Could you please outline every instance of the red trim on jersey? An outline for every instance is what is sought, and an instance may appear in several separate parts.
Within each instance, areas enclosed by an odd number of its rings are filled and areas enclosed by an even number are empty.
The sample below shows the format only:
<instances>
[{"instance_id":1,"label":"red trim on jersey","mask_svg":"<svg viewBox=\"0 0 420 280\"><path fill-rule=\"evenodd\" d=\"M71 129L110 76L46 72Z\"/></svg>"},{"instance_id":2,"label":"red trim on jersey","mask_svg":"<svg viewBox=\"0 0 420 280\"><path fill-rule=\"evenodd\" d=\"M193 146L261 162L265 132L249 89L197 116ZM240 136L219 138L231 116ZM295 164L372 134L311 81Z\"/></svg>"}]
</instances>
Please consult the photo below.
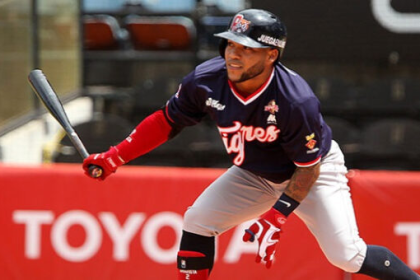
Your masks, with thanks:
<instances>
[{"instance_id":1,"label":"red trim on jersey","mask_svg":"<svg viewBox=\"0 0 420 280\"><path fill-rule=\"evenodd\" d=\"M168 105L166 105L165 108L166 115L170 122L171 121L173 123L175 123L171 117L169 115L168 109Z\"/></svg>"},{"instance_id":2,"label":"red trim on jersey","mask_svg":"<svg viewBox=\"0 0 420 280\"><path fill-rule=\"evenodd\" d=\"M319 156L319 157L312 161L304 163L294 162L295 165L299 167L308 167L312 166L316 164L321 160L321 156Z\"/></svg>"},{"instance_id":3,"label":"red trim on jersey","mask_svg":"<svg viewBox=\"0 0 420 280\"><path fill-rule=\"evenodd\" d=\"M145 118L127 138L116 146L118 150L119 155L126 163L152 150L167 141L172 128L166 119L162 110L159 110Z\"/></svg>"},{"instance_id":4,"label":"red trim on jersey","mask_svg":"<svg viewBox=\"0 0 420 280\"><path fill-rule=\"evenodd\" d=\"M274 75L274 67L272 71L272 72L267 80L253 93L247 96L245 96L237 89L236 88L234 84L228 79L228 83L230 88L234 95L235 96L243 103L248 103L252 101L258 97L261 93L263 93L270 83Z\"/></svg>"}]
</instances>

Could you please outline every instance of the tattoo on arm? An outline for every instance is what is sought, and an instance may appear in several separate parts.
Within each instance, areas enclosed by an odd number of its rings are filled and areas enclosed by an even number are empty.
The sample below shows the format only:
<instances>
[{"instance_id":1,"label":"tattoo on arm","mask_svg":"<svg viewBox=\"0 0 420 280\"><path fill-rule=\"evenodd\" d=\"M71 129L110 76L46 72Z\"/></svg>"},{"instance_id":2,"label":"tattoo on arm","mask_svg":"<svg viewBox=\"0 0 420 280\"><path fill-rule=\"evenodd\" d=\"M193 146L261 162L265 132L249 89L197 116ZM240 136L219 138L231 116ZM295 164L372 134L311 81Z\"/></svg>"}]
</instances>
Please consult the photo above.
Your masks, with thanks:
<instances>
[{"instance_id":1,"label":"tattoo on arm","mask_svg":"<svg viewBox=\"0 0 420 280\"><path fill-rule=\"evenodd\" d=\"M309 167L297 167L288 185L285 190L285 194L286 194L295 200L301 202L307 195L310 189L317 179L319 175L320 169L320 163Z\"/></svg>"}]
</instances>

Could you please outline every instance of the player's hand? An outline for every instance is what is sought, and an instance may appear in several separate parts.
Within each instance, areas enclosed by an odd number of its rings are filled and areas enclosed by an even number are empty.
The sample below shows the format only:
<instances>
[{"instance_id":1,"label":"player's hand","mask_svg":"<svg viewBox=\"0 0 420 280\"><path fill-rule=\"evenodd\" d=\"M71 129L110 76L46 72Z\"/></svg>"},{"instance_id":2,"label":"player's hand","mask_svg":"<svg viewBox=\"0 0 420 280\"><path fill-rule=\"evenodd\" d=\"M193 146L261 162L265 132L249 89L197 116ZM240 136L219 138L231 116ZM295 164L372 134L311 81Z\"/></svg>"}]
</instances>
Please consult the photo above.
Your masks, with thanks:
<instances>
[{"instance_id":1,"label":"player's hand","mask_svg":"<svg viewBox=\"0 0 420 280\"><path fill-rule=\"evenodd\" d=\"M89 171L89 167L93 165L98 166L102 168L102 175L96 179L103 180L117 170L117 168L125 163L123 159L119 156L117 148L113 147L109 147L111 148L106 152L96 154L92 154L83 161L83 168L86 175L92 178Z\"/></svg>"},{"instance_id":2,"label":"player's hand","mask_svg":"<svg viewBox=\"0 0 420 280\"><path fill-rule=\"evenodd\" d=\"M286 221L286 217L276 209L272 208L267 212L257 221L253 224L247 229L246 229L243 237L243 241L248 242L254 242L256 239L258 242L258 250L256 258L257 263L264 261L267 268L270 268L274 259L274 255L276 250L276 246L279 240L280 236L281 227Z\"/></svg>"}]
</instances>

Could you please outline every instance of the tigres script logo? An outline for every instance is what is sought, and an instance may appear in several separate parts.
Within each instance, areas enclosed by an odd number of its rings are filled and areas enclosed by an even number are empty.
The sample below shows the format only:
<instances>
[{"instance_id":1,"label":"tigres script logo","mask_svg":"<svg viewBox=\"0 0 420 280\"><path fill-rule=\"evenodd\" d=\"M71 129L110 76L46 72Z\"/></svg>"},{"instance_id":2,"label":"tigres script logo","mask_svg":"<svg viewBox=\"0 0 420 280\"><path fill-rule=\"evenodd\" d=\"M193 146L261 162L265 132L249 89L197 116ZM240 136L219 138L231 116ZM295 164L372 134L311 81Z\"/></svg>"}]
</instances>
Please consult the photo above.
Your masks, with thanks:
<instances>
[{"instance_id":1,"label":"tigres script logo","mask_svg":"<svg viewBox=\"0 0 420 280\"><path fill-rule=\"evenodd\" d=\"M243 126L239 121L235 121L233 126L229 127L219 127L219 131L228 154L237 153L233 161L234 165L240 166L244 162L245 158L245 142L257 141L262 142L273 142L278 139L280 131L276 126L272 125L265 128L249 126Z\"/></svg>"}]
</instances>

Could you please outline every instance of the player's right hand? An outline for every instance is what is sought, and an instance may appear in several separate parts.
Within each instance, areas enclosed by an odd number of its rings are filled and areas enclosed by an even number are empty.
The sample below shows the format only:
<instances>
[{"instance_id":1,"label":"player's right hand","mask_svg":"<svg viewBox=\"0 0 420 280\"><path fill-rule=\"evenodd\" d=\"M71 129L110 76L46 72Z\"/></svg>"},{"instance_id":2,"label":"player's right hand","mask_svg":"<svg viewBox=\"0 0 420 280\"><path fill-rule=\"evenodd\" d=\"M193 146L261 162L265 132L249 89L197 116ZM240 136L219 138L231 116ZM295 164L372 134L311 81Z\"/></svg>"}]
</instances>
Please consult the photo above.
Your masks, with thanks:
<instances>
[{"instance_id":1,"label":"player's right hand","mask_svg":"<svg viewBox=\"0 0 420 280\"><path fill-rule=\"evenodd\" d=\"M96 154L92 154L83 161L83 167L85 174L91 178L93 178L89 171L89 167L93 165L98 166L102 168L102 175L99 177L93 179L103 180L110 175L116 171L118 167L124 164L125 162L119 155L116 147L110 147L110 149L106 152Z\"/></svg>"},{"instance_id":2,"label":"player's right hand","mask_svg":"<svg viewBox=\"0 0 420 280\"><path fill-rule=\"evenodd\" d=\"M274 259L275 250L280 237L281 226L286 222L286 217L276 209L272 208L263 215L260 219L250 226L250 228L246 229L243 237L243 241L248 242L248 241L253 242L256 240L258 241L258 250L256 258L257 263L264 261L267 268L270 268Z\"/></svg>"}]
</instances>

